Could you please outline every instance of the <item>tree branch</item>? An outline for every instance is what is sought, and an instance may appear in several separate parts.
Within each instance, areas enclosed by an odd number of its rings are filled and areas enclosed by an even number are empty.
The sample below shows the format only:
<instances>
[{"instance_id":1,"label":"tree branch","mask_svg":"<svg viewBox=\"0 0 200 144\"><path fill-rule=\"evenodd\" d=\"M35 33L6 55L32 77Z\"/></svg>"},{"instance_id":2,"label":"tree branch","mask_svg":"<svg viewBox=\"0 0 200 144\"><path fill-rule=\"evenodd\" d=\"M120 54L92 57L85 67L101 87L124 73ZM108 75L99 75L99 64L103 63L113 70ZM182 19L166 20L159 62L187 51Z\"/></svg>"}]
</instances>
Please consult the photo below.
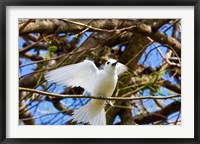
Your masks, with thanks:
<instances>
[{"instance_id":1,"label":"tree branch","mask_svg":"<svg viewBox=\"0 0 200 144\"><path fill-rule=\"evenodd\" d=\"M172 84L171 82L167 80L164 80L160 82L163 84L161 85L177 93L181 93L181 86L179 85Z\"/></svg>"},{"instance_id":2,"label":"tree branch","mask_svg":"<svg viewBox=\"0 0 200 144\"><path fill-rule=\"evenodd\" d=\"M29 92L36 93L43 95L51 96L57 98L88 98L92 99L105 100L134 100L149 99L168 99L180 97L182 96L180 94L168 96L150 96L134 97L106 97L108 98L104 97L89 96L79 95L69 95L55 94L47 92L41 91L35 89L31 89L27 88L19 87L20 92L21 91L25 91Z\"/></svg>"},{"instance_id":3,"label":"tree branch","mask_svg":"<svg viewBox=\"0 0 200 144\"><path fill-rule=\"evenodd\" d=\"M43 60L43 57L39 56L40 55L35 55L29 52L25 52L27 53L24 53L22 57L25 57L33 61L36 61Z\"/></svg>"},{"instance_id":4,"label":"tree branch","mask_svg":"<svg viewBox=\"0 0 200 144\"><path fill-rule=\"evenodd\" d=\"M28 51L38 44L45 39L49 38L55 35L51 34L47 36L43 38L42 38L36 42L32 44L31 44L24 48L19 50L19 54L22 54Z\"/></svg>"},{"instance_id":5,"label":"tree branch","mask_svg":"<svg viewBox=\"0 0 200 144\"><path fill-rule=\"evenodd\" d=\"M69 23L78 25L83 26L90 29L97 31L104 32L109 32L110 33L118 31L119 32L127 30L129 30L129 31L135 28L137 25L133 25L126 27L118 29L104 29L96 27L91 26L86 24L74 21L73 21L66 19L59 19L62 21L66 23Z\"/></svg>"},{"instance_id":6,"label":"tree branch","mask_svg":"<svg viewBox=\"0 0 200 144\"><path fill-rule=\"evenodd\" d=\"M141 23L135 20L136 21L122 20L93 20L88 26L87 23L91 20L72 20L74 21L68 20L59 20L55 19L57 20L40 21L34 22L36 23L31 22L21 31L20 35L23 34L27 33L36 32L40 33L45 32L53 33L54 28L57 26L57 29L58 33L65 32L78 32L84 28L84 27L89 28L93 31L108 32L124 31L125 30L137 33L142 35L151 37L154 41L160 42L161 44L165 44L171 46L169 47L173 47L176 52L180 57L181 53L181 44L174 38L166 35L165 33L158 31L155 33L151 26L147 25L148 24ZM120 28L118 27L123 21L123 25L120 26Z\"/></svg>"},{"instance_id":7,"label":"tree branch","mask_svg":"<svg viewBox=\"0 0 200 144\"><path fill-rule=\"evenodd\" d=\"M158 121L162 120L166 120L169 115L180 110L181 106L181 102L177 101L174 102L168 105L162 109L155 112L144 114L143 114L133 117L133 121L137 123L138 124L147 124Z\"/></svg>"},{"instance_id":8,"label":"tree branch","mask_svg":"<svg viewBox=\"0 0 200 144\"><path fill-rule=\"evenodd\" d=\"M28 111L25 107L26 111L26 112L19 114L19 119L22 120L25 125L35 125L35 120L33 118L32 113L31 115L30 111ZM23 107L24 105L24 103L20 103L20 107ZM30 119L25 121L22 119L26 119L28 118Z\"/></svg>"}]
</instances>

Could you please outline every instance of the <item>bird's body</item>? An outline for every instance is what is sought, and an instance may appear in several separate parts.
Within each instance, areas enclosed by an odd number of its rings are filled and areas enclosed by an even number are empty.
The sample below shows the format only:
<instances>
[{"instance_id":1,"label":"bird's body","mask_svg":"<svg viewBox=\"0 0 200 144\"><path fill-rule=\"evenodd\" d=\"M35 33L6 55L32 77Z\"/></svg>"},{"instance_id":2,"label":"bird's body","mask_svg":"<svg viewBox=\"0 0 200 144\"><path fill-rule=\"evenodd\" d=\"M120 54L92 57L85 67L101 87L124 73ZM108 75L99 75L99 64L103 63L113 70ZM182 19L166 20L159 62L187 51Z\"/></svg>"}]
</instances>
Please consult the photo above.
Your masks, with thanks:
<instances>
[{"instance_id":1,"label":"bird's body","mask_svg":"<svg viewBox=\"0 0 200 144\"><path fill-rule=\"evenodd\" d=\"M51 81L59 83L65 85L74 87L75 86L81 86L93 96L97 96L108 97L112 96L116 86L118 78L118 75L122 73L127 70L126 66L122 64L117 62L116 60L111 59L106 62L106 63L103 70L98 70L94 64L94 63L88 60L86 60L83 62L76 64L74 64L59 68L51 71L46 74L45 77L48 81ZM106 125L106 120L104 106L105 108L105 100L92 100L82 107L74 111L73 115L70 119L76 120L78 122L89 123L93 125Z\"/></svg>"},{"instance_id":2,"label":"bird's body","mask_svg":"<svg viewBox=\"0 0 200 144\"><path fill-rule=\"evenodd\" d=\"M110 97L112 94L116 86L118 78L116 71L107 72L103 70L100 70L96 78L96 81L98 81L98 83L95 83L94 86L94 93L91 95L97 96Z\"/></svg>"}]
</instances>

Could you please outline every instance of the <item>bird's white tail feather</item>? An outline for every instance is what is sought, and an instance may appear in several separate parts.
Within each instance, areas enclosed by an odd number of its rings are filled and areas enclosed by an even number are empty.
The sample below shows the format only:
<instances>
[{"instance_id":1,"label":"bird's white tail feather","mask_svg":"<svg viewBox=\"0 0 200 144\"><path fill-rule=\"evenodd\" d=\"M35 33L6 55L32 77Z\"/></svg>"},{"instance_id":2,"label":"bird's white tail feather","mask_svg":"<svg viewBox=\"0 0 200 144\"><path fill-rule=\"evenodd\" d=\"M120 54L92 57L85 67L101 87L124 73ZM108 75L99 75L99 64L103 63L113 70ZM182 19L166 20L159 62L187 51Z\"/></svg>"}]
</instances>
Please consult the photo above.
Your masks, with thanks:
<instances>
[{"instance_id":1,"label":"bird's white tail feather","mask_svg":"<svg viewBox=\"0 0 200 144\"><path fill-rule=\"evenodd\" d=\"M80 108L74 111L73 115L71 116L70 120L73 119L73 121L77 121L77 123L83 122L84 123L88 123L92 125L106 125L106 120L104 107L105 105L105 101L101 100L91 100L91 101L87 103L87 104Z\"/></svg>"}]
</instances>

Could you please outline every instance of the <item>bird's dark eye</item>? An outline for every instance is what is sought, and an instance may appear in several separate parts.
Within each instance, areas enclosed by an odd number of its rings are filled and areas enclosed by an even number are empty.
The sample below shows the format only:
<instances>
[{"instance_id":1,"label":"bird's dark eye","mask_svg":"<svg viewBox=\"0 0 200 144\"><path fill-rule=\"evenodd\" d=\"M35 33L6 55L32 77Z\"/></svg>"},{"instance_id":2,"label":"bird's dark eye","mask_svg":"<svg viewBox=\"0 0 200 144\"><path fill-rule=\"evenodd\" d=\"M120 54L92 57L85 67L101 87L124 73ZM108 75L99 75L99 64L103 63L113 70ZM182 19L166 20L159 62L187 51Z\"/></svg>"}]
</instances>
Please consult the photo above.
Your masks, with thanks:
<instances>
[{"instance_id":1,"label":"bird's dark eye","mask_svg":"<svg viewBox=\"0 0 200 144\"><path fill-rule=\"evenodd\" d=\"M107 62L107 65L111 63L109 62Z\"/></svg>"}]
</instances>

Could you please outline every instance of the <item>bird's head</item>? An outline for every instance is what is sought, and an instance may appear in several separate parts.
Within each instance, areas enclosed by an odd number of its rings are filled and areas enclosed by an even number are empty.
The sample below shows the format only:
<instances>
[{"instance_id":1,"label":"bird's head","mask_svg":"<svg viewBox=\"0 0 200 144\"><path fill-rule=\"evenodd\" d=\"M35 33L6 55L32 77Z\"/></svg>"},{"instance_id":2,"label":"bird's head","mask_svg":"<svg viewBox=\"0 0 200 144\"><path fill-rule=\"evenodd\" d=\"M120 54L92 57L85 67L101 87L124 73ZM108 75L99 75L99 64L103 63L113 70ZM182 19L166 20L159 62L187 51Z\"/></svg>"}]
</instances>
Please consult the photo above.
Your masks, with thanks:
<instances>
[{"instance_id":1,"label":"bird's head","mask_svg":"<svg viewBox=\"0 0 200 144\"><path fill-rule=\"evenodd\" d=\"M110 59L105 63L104 70L109 71L115 71L117 66L118 61L117 61L113 59Z\"/></svg>"}]
</instances>

